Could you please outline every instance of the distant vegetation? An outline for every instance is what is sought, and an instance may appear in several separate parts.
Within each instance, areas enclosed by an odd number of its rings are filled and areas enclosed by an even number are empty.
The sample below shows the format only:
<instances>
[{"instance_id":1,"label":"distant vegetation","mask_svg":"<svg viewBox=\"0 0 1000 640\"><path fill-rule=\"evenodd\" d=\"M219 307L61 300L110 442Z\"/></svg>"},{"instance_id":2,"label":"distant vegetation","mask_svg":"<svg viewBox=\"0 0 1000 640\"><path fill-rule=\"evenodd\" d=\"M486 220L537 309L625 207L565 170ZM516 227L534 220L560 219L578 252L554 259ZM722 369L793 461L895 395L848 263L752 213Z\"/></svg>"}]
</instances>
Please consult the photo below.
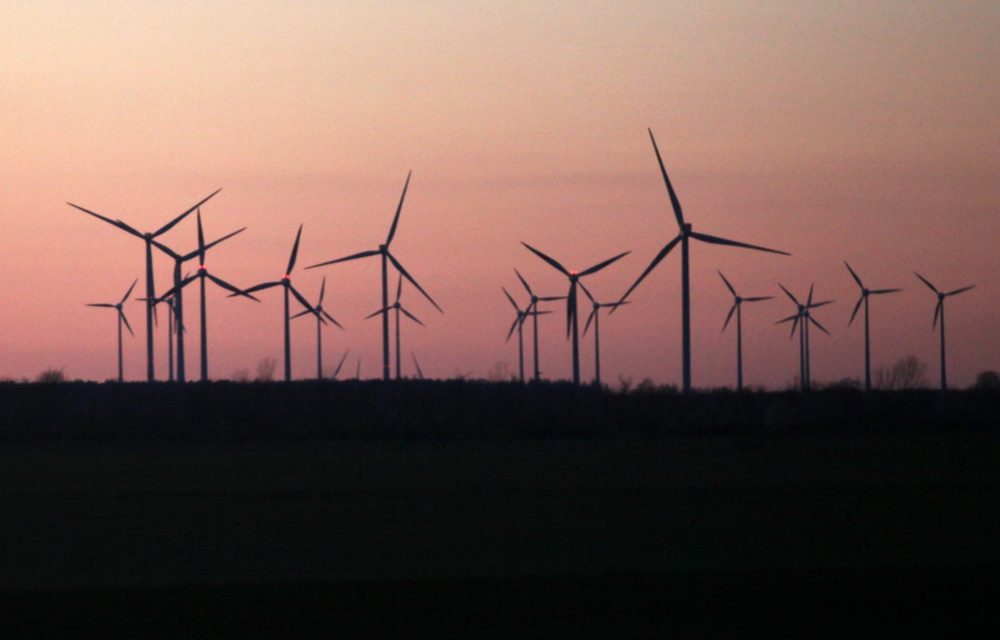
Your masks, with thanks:
<instances>
[{"instance_id":1,"label":"distant vegetation","mask_svg":"<svg viewBox=\"0 0 1000 640\"><path fill-rule=\"evenodd\" d=\"M874 382L875 388L885 390L894 390L917 389L927 387L927 365L913 355L909 355L898 360L890 369L880 368L875 371Z\"/></svg>"}]
</instances>

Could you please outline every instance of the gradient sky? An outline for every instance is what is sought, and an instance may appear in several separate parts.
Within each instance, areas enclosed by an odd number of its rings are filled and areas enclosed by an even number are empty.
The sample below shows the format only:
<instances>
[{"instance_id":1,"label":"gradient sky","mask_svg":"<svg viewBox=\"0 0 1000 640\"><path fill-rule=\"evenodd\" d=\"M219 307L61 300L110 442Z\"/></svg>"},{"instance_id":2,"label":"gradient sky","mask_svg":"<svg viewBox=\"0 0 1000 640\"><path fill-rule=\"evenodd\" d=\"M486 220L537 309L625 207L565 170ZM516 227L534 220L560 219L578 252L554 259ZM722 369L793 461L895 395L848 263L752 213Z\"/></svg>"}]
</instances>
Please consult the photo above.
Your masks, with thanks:
<instances>
[{"instance_id":1,"label":"gradient sky","mask_svg":"<svg viewBox=\"0 0 1000 640\"><path fill-rule=\"evenodd\" d=\"M0 309L0 377L33 377L46 367L62 367L70 378L103 380L115 376L115 314L83 304L115 300L143 270L142 242L66 206L69 200L146 230L159 226L220 186L224 190L202 210L209 238L246 225L250 229L209 256L209 268L242 287L281 277L298 224L304 223L300 266L375 247L385 236L408 169L415 171L393 252L447 311L442 317L409 288L403 302L429 326L405 326L403 345L435 377L517 370L516 342L502 342L512 316L501 285L525 299L512 270L516 265L542 293L564 293L566 280L518 244L524 240L577 269L628 249L634 253L586 282L600 298L616 299L677 230L645 129L652 127L689 221L700 231L790 250L792 258L699 244L692 246L694 385L704 387L735 383L735 334L719 332L731 299L714 271L721 268L744 295L779 295L778 280L803 296L813 281L819 296L837 301L815 314L834 335L813 334L813 377L818 383L862 375L862 326L846 327L858 291L842 263L847 258L871 287L905 287L905 292L872 301L875 367L913 353L928 363L929 382L937 381L937 341L930 327L935 298L913 275L915 268L944 290L976 282L978 288L948 302L949 374L954 386L969 385L980 370L1000 368L997 242L1000 236L1000 6L995 2L843 2L425 3L256 2L4 2L1 29L3 142L0 146ZM614 386L620 377L680 382L680 255L670 255L632 297L635 302L602 323L603 377ZM378 375L380 322L360 319L379 307L377 259L294 274L294 283L312 299L328 275L327 307L348 330L326 332L327 362L351 348L350 371L360 355L365 377ZM264 291L259 304L209 295L210 374L222 379L282 352L280 291ZM797 372L797 342L773 322L793 312L787 299L744 308L746 383L783 389ZM562 309L542 319L542 370L548 378L568 377L570 357ZM138 336L126 342L126 377L145 378L144 320L141 302L126 308ZM297 319L293 339L295 376L314 372L314 324ZM193 219L163 237L179 251L195 248ZM166 376L166 332L157 332L157 376ZM582 376L593 375L593 342L583 340ZM168 285L171 264L157 257L157 285ZM188 335L197 337L197 306L188 302ZM197 371L196 339L189 342L189 376Z\"/></svg>"}]
</instances>

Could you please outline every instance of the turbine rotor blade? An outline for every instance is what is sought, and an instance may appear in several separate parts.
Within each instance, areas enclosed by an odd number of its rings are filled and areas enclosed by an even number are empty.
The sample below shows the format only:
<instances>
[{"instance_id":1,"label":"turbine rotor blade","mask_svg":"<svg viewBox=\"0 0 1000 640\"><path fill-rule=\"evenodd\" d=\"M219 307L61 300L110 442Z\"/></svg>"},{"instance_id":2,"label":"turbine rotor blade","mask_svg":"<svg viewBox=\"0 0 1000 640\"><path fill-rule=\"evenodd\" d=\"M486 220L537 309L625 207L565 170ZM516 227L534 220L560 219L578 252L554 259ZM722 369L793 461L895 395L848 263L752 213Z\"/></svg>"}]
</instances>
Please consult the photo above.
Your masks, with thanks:
<instances>
[{"instance_id":1,"label":"turbine rotor blade","mask_svg":"<svg viewBox=\"0 0 1000 640\"><path fill-rule=\"evenodd\" d=\"M588 316L583 333L585 337L594 319L597 312L598 312L598 308L593 308Z\"/></svg>"},{"instance_id":2,"label":"turbine rotor blade","mask_svg":"<svg viewBox=\"0 0 1000 640\"><path fill-rule=\"evenodd\" d=\"M516 268L514 270L518 278L530 296L534 297L533 292L527 282L519 272Z\"/></svg>"},{"instance_id":3,"label":"turbine rotor blade","mask_svg":"<svg viewBox=\"0 0 1000 640\"><path fill-rule=\"evenodd\" d=\"M569 337L571 333L572 321L576 311L576 281L571 281L569 292L567 296L567 337Z\"/></svg>"},{"instance_id":4,"label":"turbine rotor blade","mask_svg":"<svg viewBox=\"0 0 1000 640\"><path fill-rule=\"evenodd\" d=\"M137 237L144 239L144 235L120 220L113 220L109 218L88 209L79 206L70 202L67 202L68 205L92 216L104 221L129 233Z\"/></svg>"},{"instance_id":5,"label":"turbine rotor blade","mask_svg":"<svg viewBox=\"0 0 1000 640\"><path fill-rule=\"evenodd\" d=\"M813 303L814 283L810 285L810 287L809 292L806 304L807 307L812 307Z\"/></svg>"},{"instance_id":6,"label":"turbine rotor blade","mask_svg":"<svg viewBox=\"0 0 1000 640\"><path fill-rule=\"evenodd\" d=\"M364 251L344 257L311 265L305 268L306 270L315 268L353 260L371 256L380 255L380 250L367 250L369 251Z\"/></svg>"},{"instance_id":7,"label":"turbine rotor blade","mask_svg":"<svg viewBox=\"0 0 1000 640\"><path fill-rule=\"evenodd\" d=\"M734 288L728 280L722 273L721 271L717 270L717 272L720 276L728 289L735 298L737 294Z\"/></svg>"},{"instance_id":8,"label":"turbine rotor blade","mask_svg":"<svg viewBox=\"0 0 1000 640\"><path fill-rule=\"evenodd\" d=\"M936 305L933 319L932 324L932 330L936 328L939 316L941 314L943 305L943 301L939 299Z\"/></svg>"},{"instance_id":9,"label":"turbine rotor blade","mask_svg":"<svg viewBox=\"0 0 1000 640\"><path fill-rule=\"evenodd\" d=\"M228 239L229 239L241 233L246 230L246 226L217 239L209 243L204 246L204 251L206 251ZM199 254L199 252L193 252L193 254L188 254L182 258L182 260L191 259L187 256L193 257ZM204 253L200 252L203 258Z\"/></svg>"},{"instance_id":10,"label":"turbine rotor blade","mask_svg":"<svg viewBox=\"0 0 1000 640\"><path fill-rule=\"evenodd\" d=\"M800 304L794 295L786 288L779 282L778 285L782 290L796 305L800 305Z\"/></svg>"},{"instance_id":11,"label":"turbine rotor blade","mask_svg":"<svg viewBox=\"0 0 1000 640\"><path fill-rule=\"evenodd\" d=\"M698 232L691 231L690 235L695 238L704 242L715 244L744 248L784 255L789 256L792 254L781 250L771 249L766 247L740 242Z\"/></svg>"},{"instance_id":12,"label":"turbine rotor blade","mask_svg":"<svg viewBox=\"0 0 1000 640\"><path fill-rule=\"evenodd\" d=\"M287 286L293 295L303 307L310 311L314 315L319 316L319 314L316 310L307 300L294 286L289 283Z\"/></svg>"},{"instance_id":13,"label":"turbine rotor blade","mask_svg":"<svg viewBox=\"0 0 1000 640\"><path fill-rule=\"evenodd\" d=\"M320 313L328 320L333 324L344 331L344 327L330 314L324 310L320 310Z\"/></svg>"},{"instance_id":14,"label":"turbine rotor blade","mask_svg":"<svg viewBox=\"0 0 1000 640\"><path fill-rule=\"evenodd\" d=\"M221 191L221 188L215 191L172 220L152 234L150 234L154 237L161 235L169 230L202 205Z\"/></svg>"},{"instance_id":15,"label":"turbine rotor blade","mask_svg":"<svg viewBox=\"0 0 1000 640\"><path fill-rule=\"evenodd\" d=\"M965 287L948 292L944 295L949 296L953 296L969 290L975 287L975 285L970 285Z\"/></svg>"},{"instance_id":16,"label":"turbine rotor blade","mask_svg":"<svg viewBox=\"0 0 1000 640\"><path fill-rule=\"evenodd\" d=\"M679 228L683 229L684 225L684 218L680 202L675 193L665 167L659 150L651 129L647 128L654 149L664 182L667 188L671 203Z\"/></svg>"},{"instance_id":17,"label":"turbine rotor blade","mask_svg":"<svg viewBox=\"0 0 1000 640\"><path fill-rule=\"evenodd\" d=\"M414 353L411 352L411 356L418 374L419 379L423 380L424 376L418 361Z\"/></svg>"},{"instance_id":18,"label":"turbine rotor blade","mask_svg":"<svg viewBox=\"0 0 1000 640\"><path fill-rule=\"evenodd\" d=\"M284 281L272 281L255 285L249 288L242 290L242 294L250 294L255 292L282 285Z\"/></svg>"},{"instance_id":19,"label":"turbine rotor blade","mask_svg":"<svg viewBox=\"0 0 1000 640\"><path fill-rule=\"evenodd\" d=\"M343 355L333 373L332 377L335 380L341 370L344 363L349 353L349 350L346 350Z\"/></svg>"},{"instance_id":20,"label":"turbine rotor blade","mask_svg":"<svg viewBox=\"0 0 1000 640\"><path fill-rule=\"evenodd\" d=\"M516 311L520 313L521 311L519 307L511 295L506 289L505 287L502 287L503 292L509 301Z\"/></svg>"},{"instance_id":21,"label":"turbine rotor blade","mask_svg":"<svg viewBox=\"0 0 1000 640\"><path fill-rule=\"evenodd\" d=\"M632 292L666 256L680 241L682 237L679 235L662 248L643 272L619 300L619 302L623 302Z\"/></svg>"},{"instance_id":22,"label":"turbine rotor blade","mask_svg":"<svg viewBox=\"0 0 1000 640\"><path fill-rule=\"evenodd\" d=\"M234 295L246 297L255 301L259 302L259 300L248 292L240 289L229 283L205 271L205 276L218 286L229 291Z\"/></svg>"},{"instance_id":23,"label":"turbine rotor blade","mask_svg":"<svg viewBox=\"0 0 1000 640\"><path fill-rule=\"evenodd\" d=\"M738 307L739 303L737 302L732 305L727 315L726 319L722 328L721 332L724 332Z\"/></svg>"},{"instance_id":24,"label":"turbine rotor blade","mask_svg":"<svg viewBox=\"0 0 1000 640\"><path fill-rule=\"evenodd\" d=\"M757 296L759 297L754 297L742 298L742 302L754 302L770 300L774 298L774 296Z\"/></svg>"},{"instance_id":25,"label":"turbine rotor blade","mask_svg":"<svg viewBox=\"0 0 1000 640\"><path fill-rule=\"evenodd\" d=\"M305 315L309 315L310 311L307 309L300 312L290 316L290 319L295 319L301 317Z\"/></svg>"},{"instance_id":26,"label":"turbine rotor blade","mask_svg":"<svg viewBox=\"0 0 1000 640\"><path fill-rule=\"evenodd\" d=\"M593 274L601 270L630 253L630 251L626 251L600 263L582 271L578 275L581 277Z\"/></svg>"},{"instance_id":27,"label":"turbine rotor blade","mask_svg":"<svg viewBox=\"0 0 1000 640\"><path fill-rule=\"evenodd\" d=\"M400 199L385 243L387 247L391 244L395 234L403 205L411 178L412 170L408 172L408 173Z\"/></svg>"},{"instance_id":28,"label":"turbine rotor blade","mask_svg":"<svg viewBox=\"0 0 1000 640\"><path fill-rule=\"evenodd\" d=\"M807 316L809 321L828 335L831 335L829 331L825 330L827 329L821 325L815 318L810 315L811 316Z\"/></svg>"},{"instance_id":29,"label":"turbine rotor blade","mask_svg":"<svg viewBox=\"0 0 1000 640\"><path fill-rule=\"evenodd\" d=\"M853 278L861 289L864 289L864 285L859 277L847 262L848 261L844 261L845 266L846 266Z\"/></svg>"},{"instance_id":30,"label":"turbine rotor blade","mask_svg":"<svg viewBox=\"0 0 1000 640\"><path fill-rule=\"evenodd\" d=\"M932 284L925 278L918 273L914 272L917 277L925 284L935 293L940 293L933 284Z\"/></svg>"},{"instance_id":31,"label":"turbine rotor blade","mask_svg":"<svg viewBox=\"0 0 1000 640\"><path fill-rule=\"evenodd\" d=\"M850 327L855 319L860 309L863 302L864 302L865 296L862 294L859 298L852 312L848 325Z\"/></svg>"},{"instance_id":32,"label":"turbine rotor blade","mask_svg":"<svg viewBox=\"0 0 1000 640\"><path fill-rule=\"evenodd\" d=\"M122 310L118 310L119 314L130 334L134 337L134 332L126 316Z\"/></svg>"},{"instance_id":33,"label":"turbine rotor blade","mask_svg":"<svg viewBox=\"0 0 1000 640\"><path fill-rule=\"evenodd\" d=\"M592 304L596 304L596 301L583 282L581 281L579 284L585 294Z\"/></svg>"},{"instance_id":34,"label":"turbine rotor blade","mask_svg":"<svg viewBox=\"0 0 1000 640\"><path fill-rule=\"evenodd\" d=\"M414 315L404 308L405 307L400 306L399 309L405 316L423 326L427 326L421 321Z\"/></svg>"},{"instance_id":35,"label":"turbine rotor blade","mask_svg":"<svg viewBox=\"0 0 1000 640\"><path fill-rule=\"evenodd\" d=\"M559 262L524 242L522 240L521 244L556 269L565 275L570 276L569 271L564 267Z\"/></svg>"},{"instance_id":36,"label":"turbine rotor blade","mask_svg":"<svg viewBox=\"0 0 1000 640\"><path fill-rule=\"evenodd\" d=\"M787 322L791 322L797 318L800 317L800 314L796 313L780 320L775 322L775 324L782 324Z\"/></svg>"},{"instance_id":37,"label":"turbine rotor blade","mask_svg":"<svg viewBox=\"0 0 1000 640\"><path fill-rule=\"evenodd\" d=\"M109 308L116 308L116 305L111 303L88 303L84 306L94 307Z\"/></svg>"},{"instance_id":38,"label":"turbine rotor blade","mask_svg":"<svg viewBox=\"0 0 1000 640\"><path fill-rule=\"evenodd\" d=\"M408 280L439 312L444 313L441 308L434 300L405 269L402 265L392 254L387 252L386 255L400 274Z\"/></svg>"},{"instance_id":39,"label":"turbine rotor blade","mask_svg":"<svg viewBox=\"0 0 1000 640\"><path fill-rule=\"evenodd\" d=\"M170 257L176 260L182 260L183 262L183 257L170 248L165 245L154 239L150 242L162 252L166 254Z\"/></svg>"},{"instance_id":40,"label":"turbine rotor blade","mask_svg":"<svg viewBox=\"0 0 1000 640\"><path fill-rule=\"evenodd\" d=\"M519 313L515 318L510 327L505 339L505 342L509 342L510 339L514 331L517 327L521 321L521 316Z\"/></svg>"},{"instance_id":41,"label":"turbine rotor blade","mask_svg":"<svg viewBox=\"0 0 1000 640\"><path fill-rule=\"evenodd\" d=\"M291 274L296 262L297 258L303 226L304 225L300 224L293 247L285 274Z\"/></svg>"},{"instance_id":42,"label":"turbine rotor blade","mask_svg":"<svg viewBox=\"0 0 1000 640\"><path fill-rule=\"evenodd\" d=\"M119 304L124 304L129 297L137 283L139 279L135 279L122 298Z\"/></svg>"},{"instance_id":43,"label":"turbine rotor blade","mask_svg":"<svg viewBox=\"0 0 1000 640\"><path fill-rule=\"evenodd\" d=\"M364 319L370 319L387 312L390 308L391 307L385 307L381 309L372 313L365 317Z\"/></svg>"},{"instance_id":44,"label":"turbine rotor blade","mask_svg":"<svg viewBox=\"0 0 1000 640\"><path fill-rule=\"evenodd\" d=\"M884 294L888 294L902 291L902 288L891 288L889 289L882 289L870 290L869 293L879 295Z\"/></svg>"},{"instance_id":45,"label":"turbine rotor blade","mask_svg":"<svg viewBox=\"0 0 1000 640\"><path fill-rule=\"evenodd\" d=\"M401 273L398 279L397 289L396 291L395 302L399 302L401 297L402 287L403 282Z\"/></svg>"},{"instance_id":46,"label":"turbine rotor blade","mask_svg":"<svg viewBox=\"0 0 1000 640\"><path fill-rule=\"evenodd\" d=\"M318 305L322 305L324 299L325 293L326 279L325 274L322 280L321 288L318 300Z\"/></svg>"},{"instance_id":47,"label":"turbine rotor blade","mask_svg":"<svg viewBox=\"0 0 1000 640\"><path fill-rule=\"evenodd\" d=\"M199 259L200 266L204 266L205 262L205 253L206 249L202 222L200 213L200 209L198 209L196 217L197 225L197 240L198 246L197 250Z\"/></svg>"}]
</instances>

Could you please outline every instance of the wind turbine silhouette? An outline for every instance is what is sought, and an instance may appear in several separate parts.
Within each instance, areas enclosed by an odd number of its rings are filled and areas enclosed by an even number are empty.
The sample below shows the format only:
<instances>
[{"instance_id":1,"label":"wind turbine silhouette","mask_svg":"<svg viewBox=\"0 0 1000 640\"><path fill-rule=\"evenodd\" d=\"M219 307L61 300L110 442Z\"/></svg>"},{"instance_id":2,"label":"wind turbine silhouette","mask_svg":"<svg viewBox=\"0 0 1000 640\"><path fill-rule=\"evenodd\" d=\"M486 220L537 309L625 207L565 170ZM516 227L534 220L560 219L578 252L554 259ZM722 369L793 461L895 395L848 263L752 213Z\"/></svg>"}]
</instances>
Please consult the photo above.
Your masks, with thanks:
<instances>
[{"instance_id":1,"label":"wind turbine silhouette","mask_svg":"<svg viewBox=\"0 0 1000 640\"><path fill-rule=\"evenodd\" d=\"M68 205L90 215L106 222L144 241L145 245L146 287L146 324L147 346L147 381L151 382L155 380L153 338L153 307L156 296L155 291L152 258L152 248L154 239L168 231L219 192L221 188L215 191L175 218L155 231L142 233L119 219L113 220L98 213L67 201Z\"/></svg>"},{"instance_id":2,"label":"wind turbine silhouette","mask_svg":"<svg viewBox=\"0 0 1000 640\"><path fill-rule=\"evenodd\" d=\"M221 288L231 292L231 296L243 296L258 302L257 298L214 275L207 270L205 254L209 247L213 246L242 231L241 229L215 241L210 245L205 244L200 210L197 215L197 232L198 248L194 255L198 257L199 265L196 273L185 278L164 294L157 301L161 301L172 296L178 296L184 287L198 279L200 285L200 353L201 357L200 368L200 378L202 382L208 382L207 319L206 288L206 278ZM175 280L178 273L176 268L180 263L175 256ZM181 262L187 256L180 256ZM177 255L171 250L169 254ZM177 339L182 340L181 333ZM161 246L161 251L167 248ZM180 347L179 354L183 351Z\"/></svg>"},{"instance_id":3,"label":"wind turbine silhouette","mask_svg":"<svg viewBox=\"0 0 1000 640\"><path fill-rule=\"evenodd\" d=\"M630 304L628 301L623 301L611 303L601 303L596 301L586 286L581 283L581 287L592 304L592 309L585 324L584 333L585 336L592 322L595 328L595 378L594 382L595 386L600 387L601 383L600 354L599 321L600 313L600 308L609 308L613 310L621 305Z\"/></svg>"},{"instance_id":4,"label":"wind turbine silhouette","mask_svg":"<svg viewBox=\"0 0 1000 640\"><path fill-rule=\"evenodd\" d=\"M794 336L797 327L799 329L800 347L800 385L802 391L808 391L811 384L811 367L809 345L809 324L811 323L828 335L831 334L811 315L810 310L832 303L833 299L814 303L813 301L814 285L811 284L806 304L802 304L782 285L778 283L781 288L797 307L797 313L776 322L778 324L793 322L790 338Z\"/></svg>"},{"instance_id":5,"label":"wind turbine silhouette","mask_svg":"<svg viewBox=\"0 0 1000 640\"><path fill-rule=\"evenodd\" d=\"M537 317L537 315L551 313L547 311L541 312L532 309L533 305L531 303L522 311L506 288L502 287L503 292L514 308L516 312L516 316L509 329L505 342L509 341L516 328L518 335L519 377L521 384L525 383L524 364L523 335L523 326L525 321L529 315Z\"/></svg>"},{"instance_id":6,"label":"wind turbine silhouette","mask_svg":"<svg viewBox=\"0 0 1000 640\"><path fill-rule=\"evenodd\" d=\"M336 380L343 366L350 351L351 350L347 349L342 356L337 366L334 370L331 377L332 380Z\"/></svg>"},{"instance_id":7,"label":"wind turbine silhouette","mask_svg":"<svg viewBox=\"0 0 1000 640\"><path fill-rule=\"evenodd\" d=\"M256 285L246 290L247 294L279 286L284 288L284 311L283 315L284 321L284 381L291 382L290 316L289 309L289 294L293 295L305 309L318 316L318 312L291 283L291 274L294 268L297 258L303 226L300 224L288 263L284 274L280 280L267 282Z\"/></svg>"},{"instance_id":8,"label":"wind turbine silhouette","mask_svg":"<svg viewBox=\"0 0 1000 640\"><path fill-rule=\"evenodd\" d=\"M731 284L721 272L717 270L725 285L734 298L734 302L728 313L722 329L724 333L735 312L737 323L737 391L742 391L743 387L743 367L742 344L742 315L741 311L742 303L747 302L753 302L771 300L774 296L743 297L739 296Z\"/></svg>"},{"instance_id":9,"label":"wind turbine silhouette","mask_svg":"<svg viewBox=\"0 0 1000 640\"><path fill-rule=\"evenodd\" d=\"M932 330L936 327L940 317L940 373L941 389L946 391L947 387L946 361L945 338L945 321L944 304L945 298L956 295L969 290L975 287L975 285L970 285L948 292L941 292L925 278L915 271L915 275L929 287L937 296L938 300L935 308L934 317L932 324Z\"/></svg>"},{"instance_id":10,"label":"wind turbine silhouette","mask_svg":"<svg viewBox=\"0 0 1000 640\"><path fill-rule=\"evenodd\" d=\"M851 326L860 309L862 304L864 304L865 374L865 391L871 391L870 344L869 303L869 296L888 294L903 290L898 288L882 289L870 289L866 288L859 277L846 261L844 263L853 278L861 290L861 294L852 312L848 325Z\"/></svg>"},{"instance_id":11,"label":"wind turbine silhouette","mask_svg":"<svg viewBox=\"0 0 1000 640\"><path fill-rule=\"evenodd\" d=\"M172 297L177 326L184 327L183 296L183 282L188 276L181 277L182 265L186 262L195 258L200 258L200 264L204 266L204 253L218 244L243 232L246 227L234 231L203 246L200 218L200 209L197 213L199 225L199 247L187 254L180 254L157 240L152 241L153 245L174 260ZM177 380L182 383L186 381L185 331L178 331L176 348ZM206 351L202 350L202 362L206 362Z\"/></svg>"},{"instance_id":12,"label":"wind turbine silhouette","mask_svg":"<svg viewBox=\"0 0 1000 640\"><path fill-rule=\"evenodd\" d=\"M562 264L526 243L522 242L524 246L568 278L570 285L567 297L567 334L572 336L572 361L573 383L579 386L579 345L577 299L576 294L577 286L580 278L596 273L630 253L629 250L579 272L567 270Z\"/></svg>"},{"instance_id":13,"label":"wind turbine silhouette","mask_svg":"<svg viewBox=\"0 0 1000 640\"><path fill-rule=\"evenodd\" d=\"M530 297L530 302L528 308L524 311L539 311L537 303L541 302L556 301L565 299L565 296L537 296L533 291L523 276L522 276L515 267L514 271ZM538 339L538 312L533 315L533 376L536 383L540 381L540 375Z\"/></svg>"},{"instance_id":14,"label":"wind turbine silhouette","mask_svg":"<svg viewBox=\"0 0 1000 640\"><path fill-rule=\"evenodd\" d=\"M122 327L123 323L133 337L134 333L125 315L122 307L127 300L139 280L137 278L128 289L125 294L118 303L90 303L86 305L91 307L110 308L116 309L117 313L118 363L118 382L123 382L123 357L122 334Z\"/></svg>"},{"instance_id":15,"label":"wind turbine silhouette","mask_svg":"<svg viewBox=\"0 0 1000 640\"><path fill-rule=\"evenodd\" d=\"M629 295L678 243L681 245L682 321L682 367L683 393L691 392L691 345L689 255L689 240L693 238L707 243L744 248L784 255L791 255L786 252L692 231L692 224L685 221L680 203L670 181L652 131L648 130L679 229L679 234L662 248L644 271L620 299L622 303Z\"/></svg>"},{"instance_id":16,"label":"wind turbine silhouette","mask_svg":"<svg viewBox=\"0 0 1000 640\"><path fill-rule=\"evenodd\" d=\"M420 292L440 313L444 312L433 299L406 270L403 266L389 251L389 247L394 237L412 173L410 170L407 176L399 203L385 242L379 245L377 249L364 251L340 258L308 266L306 269L310 269L377 255L381 258L382 309L389 307L388 296L388 262L391 262L398 272L417 288ZM384 313L382 322L383 334L383 380L390 380L389 350L389 332L388 315Z\"/></svg>"},{"instance_id":17,"label":"wind turbine silhouette","mask_svg":"<svg viewBox=\"0 0 1000 640\"><path fill-rule=\"evenodd\" d=\"M395 347L396 351L395 358L396 369L395 374L395 379L400 381L401 377L400 316L401 313L422 326L426 325L401 305L400 301L402 289L402 274L399 277L395 300L393 304L384 307L364 318L369 319L379 315L387 316L389 311L395 310Z\"/></svg>"},{"instance_id":18,"label":"wind turbine silhouette","mask_svg":"<svg viewBox=\"0 0 1000 640\"><path fill-rule=\"evenodd\" d=\"M317 349L317 380L323 380L322 357L322 325L327 323L324 318L343 330L343 326L328 313L324 309L322 304L324 299L325 293L326 277L324 276L322 282L317 304L314 307L316 319ZM312 313L306 309L292 316L293 319Z\"/></svg>"},{"instance_id":19,"label":"wind turbine silhouette","mask_svg":"<svg viewBox=\"0 0 1000 640\"><path fill-rule=\"evenodd\" d=\"M419 380L424 380L424 375L420 366L419 362L416 357L415 353L411 352L411 356L413 360L417 374Z\"/></svg>"}]
</instances>

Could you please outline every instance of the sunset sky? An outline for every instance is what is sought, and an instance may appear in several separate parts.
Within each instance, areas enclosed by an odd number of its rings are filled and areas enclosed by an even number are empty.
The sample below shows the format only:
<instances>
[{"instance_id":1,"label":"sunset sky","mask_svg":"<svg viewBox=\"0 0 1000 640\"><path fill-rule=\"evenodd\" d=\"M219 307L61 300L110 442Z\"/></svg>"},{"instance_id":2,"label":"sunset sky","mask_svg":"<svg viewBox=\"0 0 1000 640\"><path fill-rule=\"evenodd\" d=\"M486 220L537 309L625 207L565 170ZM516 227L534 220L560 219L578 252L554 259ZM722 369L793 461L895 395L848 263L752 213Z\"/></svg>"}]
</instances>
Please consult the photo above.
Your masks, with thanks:
<instances>
[{"instance_id":1,"label":"sunset sky","mask_svg":"<svg viewBox=\"0 0 1000 640\"><path fill-rule=\"evenodd\" d=\"M575 269L630 249L633 253L585 282L603 300L616 300L677 230L646 130L653 129L688 219L697 231L784 249L791 258L695 243L691 251L694 386L710 387L735 384L735 332L719 333L732 299L715 272L720 268L744 295L781 295L777 282L804 296L813 281L819 297L837 301L815 313L833 337L813 331L813 378L818 384L863 375L863 326L846 326L858 292L842 262L847 259L871 287L903 287L905 291L872 302L874 367L913 353L928 364L928 382L937 381L937 336L930 330L935 298L913 275L915 269L943 289L978 287L947 302L950 383L967 387L981 370L1000 369L1000 260L1000 2L428 2L4 2L0 29L2 142L0 146L0 310L0 377L32 378L47 367L64 368L68 378L103 380L116 375L114 313L84 304L115 301L144 270L142 242L65 205L69 201L151 231L221 186L202 212L209 239L246 225L249 230L209 254L208 268L240 287L281 278L298 224L305 224L295 285L312 300L327 275L326 308L348 329L325 332L326 361L332 364L349 347L349 374L361 356L363 378L380 375L380 322L361 319L381 306L377 258L304 272L307 265L375 247L384 240L408 170L414 174L392 251L446 310L442 316L409 287L402 300L428 326L404 325L405 373L415 351L427 376L488 376L517 371L516 341L503 342L513 315L500 286L527 301L512 269L517 267L541 294L564 294L566 280L520 245L525 241ZM604 381L680 383L680 254L676 252L630 296L634 303L601 322ZM224 379L281 353L281 291L262 291L259 305L209 289L210 375ZM795 311L784 296L744 308L745 383L784 389L798 372L798 343L773 322ZM541 320L542 370L547 379L571 375L563 306ZM138 301L125 309L137 335L126 340L126 378L145 377L144 312ZM315 374L314 323L294 320L293 361L296 378ZM198 368L196 295L186 297L189 378ZM196 247L193 216L162 238L182 253ZM166 378L166 330L162 322L156 336L157 378ZM592 333L582 340L582 376L593 376ZM171 263L157 255L157 293L169 286Z\"/></svg>"}]
</instances>

